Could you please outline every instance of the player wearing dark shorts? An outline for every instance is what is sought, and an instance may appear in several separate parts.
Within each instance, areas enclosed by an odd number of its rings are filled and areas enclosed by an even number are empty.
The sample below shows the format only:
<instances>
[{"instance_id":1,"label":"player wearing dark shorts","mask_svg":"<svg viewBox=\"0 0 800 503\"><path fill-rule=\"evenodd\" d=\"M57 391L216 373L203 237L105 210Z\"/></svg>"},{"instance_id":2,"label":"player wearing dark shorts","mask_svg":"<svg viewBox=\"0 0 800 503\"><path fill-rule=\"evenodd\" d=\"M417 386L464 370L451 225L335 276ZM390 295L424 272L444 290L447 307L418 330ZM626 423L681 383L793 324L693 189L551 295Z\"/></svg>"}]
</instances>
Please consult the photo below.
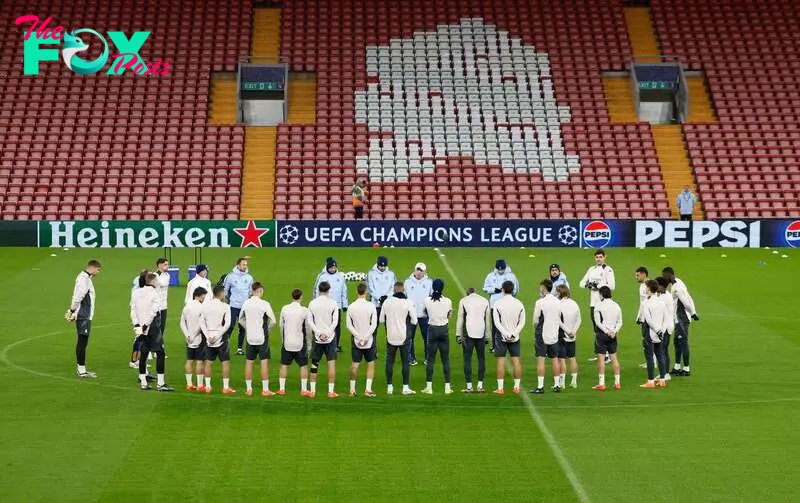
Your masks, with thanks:
<instances>
[{"instance_id":1,"label":"player wearing dark shorts","mask_svg":"<svg viewBox=\"0 0 800 503\"><path fill-rule=\"evenodd\" d=\"M372 390L375 368L375 362L377 355L375 337L378 321L378 313L375 304L367 300L368 286L364 283L360 283L357 287L358 298L349 306L346 316L346 325L352 336L351 348L352 362L350 372L350 397L356 396L356 382L358 369L362 360L366 360L367 364L365 396L374 398L375 394Z\"/></svg>"},{"instance_id":2,"label":"player wearing dark shorts","mask_svg":"<svg viewBox=\"0 0 800 503\"><path fill-rule=\"evenodd\" d=\"M156 289L157 276L153 273L148 273L145 282L145 286L135 291L132 298L131 315L135 333L140 334L139 383L142 390L150 390L146 366L148 354L152 352L156 354L156 364L158 385L157 390L163 392L174 391L165 382L165 360L163 334L160 325L159 305L160 299Z\"/></svg>"},{"instance_id":3,"label":"player wearing dark shorts","mask_svg":"<svg viewBox=\"0 0 800 503\"><path fill-rule=\"evenodd\" d=\"M522 370L520 359L520 336L525 324L525 312L524 305L517 299L512 296L516 285L510 281L505 281L502 285L502 297L494 303L492 317L495 327L499 333L495 340L495 354L497 358L497 389L494 394L504 395L505 358L507 353L511 357L513 370L514 384L512 391L516 394L520 393L521 374Z\"/></svg>"},{"instance_id":4,"label":"player wearing dark shorts","mask_svg":"<svg viewBox=\"0 0 800 503\"><path fill-rule=\"evenodd\" d=\"M224 302L225 290L222 285L218 285L213 288L213 298L205 300L202 305L201 318L201 329L205 337L206 348L205 353L205 384L196 391L212 393L212 369L214 361L220 360L222 364L223 392L227 389L231 389L229 384L230 368L230 356L228 334L228 330L232 323L231 311L229 305Z\"/></svg>"},{"instance_id":5,"label":"player wearing dark shorts","mask_svg":"<svg viewBox=\"0 0 800 503\"><path fill-rule=\"evenodd\" d=\"M276 318L269 302L263 299L264 287L260 282L254 282L251 286L252 294L241 306L238 323L245 328L247 343L245 370L246 395L250 396L253 394L252 383L253 366L257 357L260 361L260 366L262 385L262 396L269 397L275 394L269 388L269 366L268 362L271 356L269 344L269 332L276 324Z\"/></svg>"},{"instance_id":6,"label":"player wearing dark shorts","mask_svg":"<svg viewBox=\"0 0 800 503\"><path fill-rule=\"evenodd\" d=\"M571 375L571 388L577 388L578 367L576 357L576 336L581 324L581 318L580 309L577 303L570 298L570 289L565 285L558 285L556 288L556 293L559 299L560 307L560 327L559 335L562 348L561 353L562 357L561 368L562 373L561 380L563 385L566 369L566 363L569 361Z\"/></svg>"},{"instance_id":7,"label":"player wearing dark shorts","mask_svg":"<svg viewBox=\"0 0 800 503\"><path fill-rule=\"evenodd\" d=\"M281 365L279 375L279 386L278 395L286 395L286 379L289 367L294 360L300 366L301 386L301 396L308 396L307 386L308 382L308 341L311 335L307 321L308 309L301 304L303 292L295 288L292 292L292 302L281 309L280 316L280 325L282 342L281 355Z\"/></svg>"},{"instance_id":8,"label":"player wearing dark shorts","mask_svg":"<svg viewBox=\"0 0 800 503\"><path fill-rule=\"evenodd\" d=\"M538 383L537 387L530 390L532 394L544 394L545 369L546 371L545 358L551 359L551 363L554 381L553 392L560 392L563 387L561 380L562 371L561 366L560 336L561 304L551 293L553 289L553 281L548 278L540 282L539 287L540 298L534 304L535 355L537 360L537 373Z\"/></svg>"},{"instance_id":9,"label":"player wearing dark shorts","mask_svg":"<svg viewBox=\"0 0 800 503\"><path fill-rule=\"evenodd\" d=\"M205 342L201 327L202 305L208 292L205 288L197 287L193 293L192 300L185 305L181 314L180 327L187 342L187 354L185 366L186 391L194 391L203 384L205 361ZM192 383L193 371L196 370L197 386Z\"/></svg>"},{"instance_id":10,"label":"player wearing dark shorts","mask_svg":"<svg viewBox=\"0 0 800 503\"><path fill-rule=\"evenodd\" d=\"M592 388L601 391L606 390L605 381L605 360L602 356L607 353L611 361L615 380L614 389L620 389L620 366L616 355L617 351L617 337L622 325L622 312L619 306L611 297L611 290L608 286L604 286L599 289L601 300L595 308L594 317L597 328L595 335L595 353L597 357L597 363L599 380L597 385Z\"/></svg>"}]
</instances>

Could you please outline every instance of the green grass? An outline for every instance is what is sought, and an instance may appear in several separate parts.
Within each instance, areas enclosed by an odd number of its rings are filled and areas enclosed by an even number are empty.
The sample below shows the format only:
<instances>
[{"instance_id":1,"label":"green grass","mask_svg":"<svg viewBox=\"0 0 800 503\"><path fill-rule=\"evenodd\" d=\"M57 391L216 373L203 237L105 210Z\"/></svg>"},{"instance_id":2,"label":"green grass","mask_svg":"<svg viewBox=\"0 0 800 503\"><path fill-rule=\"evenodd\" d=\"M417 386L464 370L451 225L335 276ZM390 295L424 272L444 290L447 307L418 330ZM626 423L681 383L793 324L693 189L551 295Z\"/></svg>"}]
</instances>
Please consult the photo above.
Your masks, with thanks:
<instances>
[{"instance_id":1,"label":"green grass","mask_svg":"<svg viewBox=\"0 0 800 503\"><path fill-rule=\"evenodd\" d=\"M339 361L337 387L342 399L309 401L296 396L298 373L294 368L289 377L291 396L271 398L192 394L182 391L183 342L177 326L184 288L170 292L167 379L181 390L171 395L139 392L134 371L127 367L131 336L128 305L131 279L138 269L154 264L158 250L54 250L1 248L0 257L5 287L0 294L0 446L0 495L7 502L240 501L574 501L578 498L524 402L518 395L443 395L441 368L437 367L434 396L387 397L380 359L374 400L347 397L349 353ZM784 260L765 250L721 250L611 250L609 255L626 324L620 335L623 391L593 393L596 371L587 361L592 347L588 318L579 335L580 389L532 397L537 410L591 501L785 501L795 497L800 435L795 428L798 404L798 323L796 281L800 274L796 253ZM673 381L666 390L640 390L643 378L640 334L633 321L639 294L632 271L641 264L655 271L671 264L690 287L702 320L692 326L692 378ZM546 275L549 262L559 262L574 285L591 262L591 252L584 250L452 249L444 253L461 284L479 287L498 255L507 259L522 282L521 298L530 310L538 281ZM268 286L266 296L277 312L294 286L309 290L330 250L266 250L252 251L251 273ZM76 274L91 256L101 259L105 267L94 283L99 297L87 364L101 377L93 383L74 378L74 327L62 320ZM458 300L457 283L431 249L333 250L343 270L367 271L379 253L386 254L399 277L407 276L416 261L426 261L431 275L446 280L446 295ZM214 279L231 268L238 250L204 250ZM536 383L531 328L523 338L524 387ZM451 347L455 388L463 387L460 346ZM233 357L233 385L243 391L243 359ZM191 250L177 250L172 262L185 267L194 259ZM420 390L424 381L424 368L412 367L412 387ZM494 389L494 359L489 357L487 385ZM273 388L277 386L277 363L270 368ZM576 298L585 308L588 296L578 291ZM273 336L273 355L279 354L279 339Z\"/></svg>"}]
</instances>

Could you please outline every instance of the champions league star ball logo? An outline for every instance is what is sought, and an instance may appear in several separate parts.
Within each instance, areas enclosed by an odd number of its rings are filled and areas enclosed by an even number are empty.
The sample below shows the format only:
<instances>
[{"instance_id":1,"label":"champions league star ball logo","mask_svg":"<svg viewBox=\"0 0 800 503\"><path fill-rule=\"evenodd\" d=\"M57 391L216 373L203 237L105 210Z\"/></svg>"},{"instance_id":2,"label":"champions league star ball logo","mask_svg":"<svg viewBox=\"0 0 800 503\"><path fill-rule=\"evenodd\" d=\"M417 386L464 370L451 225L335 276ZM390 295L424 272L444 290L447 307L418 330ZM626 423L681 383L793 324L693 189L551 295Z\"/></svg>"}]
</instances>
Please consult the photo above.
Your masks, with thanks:
<instances>
[{"instance_id":1,"label":"champions league star ball logo","mask_svg":"<svg viewBox=\"0 0 800 503\"><path fill-rule=\"evenodd\" d=\"M279 232L279 238L282 243L287 245L291 245L297 242L299 238L299 232L298 228L292 225L284 225Z\"/></svg>"},{"instance_id":2,"label":"champions league star ball logo","mask_svg":"<svg viewBox=\"0 0 800 503\"><path fill-rule=\"evenodd\" d=\"M785 231L785 240L788 246L793 247L800 247L800 220L796 220L788 224Z\"/></svg>"},{"instance_id":3,"label":"champions league star ball logo","mask_svg":"<svg viewBox=\"0 0 800 503\"><path fill-rule=\"evenodd\" d=\"M578 237L578 230L574 226L568 225L564 225L559 229L558 234L558 238L560 242L566 246L570 246L576 242Z\"/></svg>"},{"instance_id":4,"label":"champions league star ball logo","mask_svg":"<svg viewBox=\"0 0 800 503\"><path fill-rule=\"evenodd\" d=\"M434 171L437 164L446 164L449 158L471 157L478 166L498 166L516 173L541 173L545 181L565 180L569 173L578 173L581 167L578 155L566 155L561 134L561 124L571 121L570 107L557 105L548 53L541 52L480 19L462 19L459 24L438 26L435 32L418 32L409 39L392 40L388 46L368 46L366 52L367 89L355 92L355 121L366 125L370 132L393 133L394 139L387 142L386 137L369 139L369 154L356 157L356 170L368 171L370 180L395 181L408 178L409 174Z\"/></svg>"}]
</instances>

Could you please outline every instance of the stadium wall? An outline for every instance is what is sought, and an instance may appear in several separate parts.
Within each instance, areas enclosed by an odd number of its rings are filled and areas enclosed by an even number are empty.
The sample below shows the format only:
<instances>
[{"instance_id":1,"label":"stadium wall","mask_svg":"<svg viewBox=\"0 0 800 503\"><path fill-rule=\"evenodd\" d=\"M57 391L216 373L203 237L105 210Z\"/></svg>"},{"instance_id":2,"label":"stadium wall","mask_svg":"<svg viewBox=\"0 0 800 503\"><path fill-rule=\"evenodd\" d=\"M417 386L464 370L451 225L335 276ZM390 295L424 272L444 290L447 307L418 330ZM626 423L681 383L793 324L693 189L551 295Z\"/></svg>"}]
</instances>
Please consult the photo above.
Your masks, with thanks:
<instances>
[{"instance_id":1,"label":"stadium wall","mask_svg":"<svg viewBox=\"0 0 800 503\"><path fill-rule=\"evenodd\" d=\"M423 220L389 221L273 221L269 220L149 221L0 221L0 246L99 248L175 248L310 247L368 247L373 246L406 247L569 247L599 248L604 247L640 247L693 248L712 247L739 248L800 246L800 220L756 219L731 220L705 221L649 220L492 220L435 221Z\"/></svg>"}]
</instances>

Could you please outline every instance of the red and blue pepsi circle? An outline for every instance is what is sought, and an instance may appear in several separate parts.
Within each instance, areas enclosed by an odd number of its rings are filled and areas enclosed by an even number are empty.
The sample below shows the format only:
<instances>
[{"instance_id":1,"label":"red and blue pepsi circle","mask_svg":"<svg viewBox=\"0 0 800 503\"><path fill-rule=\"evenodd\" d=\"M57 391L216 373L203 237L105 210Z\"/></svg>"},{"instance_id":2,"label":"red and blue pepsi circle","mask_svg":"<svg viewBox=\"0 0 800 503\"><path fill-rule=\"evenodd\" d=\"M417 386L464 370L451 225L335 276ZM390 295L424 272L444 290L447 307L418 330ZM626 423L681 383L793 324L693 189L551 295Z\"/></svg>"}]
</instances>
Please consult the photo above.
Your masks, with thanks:
<instances>
[{"instance_id":1,"label":"red and blue pepsi circle","mask_svg":"<svg viewBox=\"0 0 800 503\"><path fill-rule=\"evenodd\" d=\"M796 220L788 224L785 230L785 240L788 246L793 247L800 247L800 220Z\"/></svg>"},{"instance_id":2,"label":"red and blue pepsi circle","mask_svg":"<svg viewBox=\"0 0 800 503\"><path fill-rule=\"evenodd\" d=\"M603 221L593 221L584 226L582 233L583 235L583 245L587 247L596 248L602 248L607 246L611 243L612 237L612 232L610 226Z\"/></svg>"}]
</instances>

